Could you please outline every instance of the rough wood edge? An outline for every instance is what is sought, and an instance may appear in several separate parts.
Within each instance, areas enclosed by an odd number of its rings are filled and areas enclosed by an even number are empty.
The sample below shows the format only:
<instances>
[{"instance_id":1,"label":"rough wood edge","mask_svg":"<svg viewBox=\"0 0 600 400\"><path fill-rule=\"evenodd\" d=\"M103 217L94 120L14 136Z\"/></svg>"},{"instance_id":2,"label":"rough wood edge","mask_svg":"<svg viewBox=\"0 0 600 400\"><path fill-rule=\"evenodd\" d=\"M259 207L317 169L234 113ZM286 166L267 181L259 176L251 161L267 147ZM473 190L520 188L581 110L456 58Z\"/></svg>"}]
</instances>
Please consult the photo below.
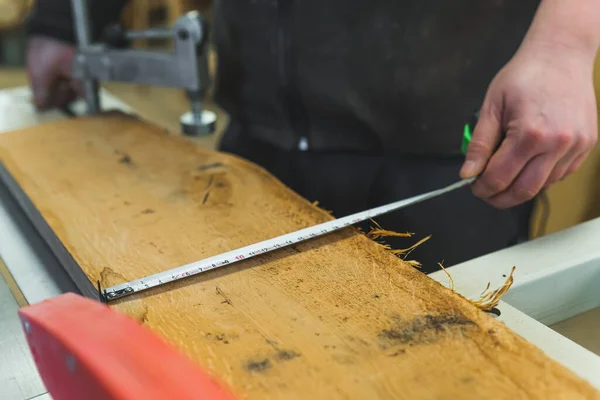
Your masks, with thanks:
<instances>
[{"instance_id":1,"label":"rough wood edge","mask_svg":"<svg viewBox=\"0 0 600 400\"><path fill-rule=\"evenodd\" d=\"M84 296L93 299L100 301L101 300L96 286L92 283L48 224L34 204L12 176L2 161L0 161L0 182L4 184L15 201L23 211L41 237L46 243L63 268Z\"/></svg>"}]
</instances>

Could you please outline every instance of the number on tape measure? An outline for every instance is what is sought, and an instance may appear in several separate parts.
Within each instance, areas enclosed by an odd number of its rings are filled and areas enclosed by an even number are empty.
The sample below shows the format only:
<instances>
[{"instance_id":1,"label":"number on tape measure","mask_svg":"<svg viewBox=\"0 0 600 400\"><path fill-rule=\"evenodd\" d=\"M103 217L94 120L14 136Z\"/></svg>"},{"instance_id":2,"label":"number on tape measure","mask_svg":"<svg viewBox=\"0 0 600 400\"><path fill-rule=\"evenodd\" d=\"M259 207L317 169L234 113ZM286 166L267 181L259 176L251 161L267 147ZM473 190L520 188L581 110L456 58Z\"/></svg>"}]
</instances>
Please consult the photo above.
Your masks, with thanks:
<instances>
[{"instance_id":1,"label":"number on tape measure","mask_svg":"<svg viewBox=\"0 0 600 400\"><path fill-rule=\"evenodd\" d=\"M346 227L422 201L443 194L471 183L476 178L469 178L443 188L413 197L330 221L325 222L312 227L306 228L271 239L212 257L136 280L111 287L103 291L104 298L110 300L116 299L172 281L185 278L203 272L218 268L284 247L306 240L315 238Z\"/></svg>"}]
</instances>

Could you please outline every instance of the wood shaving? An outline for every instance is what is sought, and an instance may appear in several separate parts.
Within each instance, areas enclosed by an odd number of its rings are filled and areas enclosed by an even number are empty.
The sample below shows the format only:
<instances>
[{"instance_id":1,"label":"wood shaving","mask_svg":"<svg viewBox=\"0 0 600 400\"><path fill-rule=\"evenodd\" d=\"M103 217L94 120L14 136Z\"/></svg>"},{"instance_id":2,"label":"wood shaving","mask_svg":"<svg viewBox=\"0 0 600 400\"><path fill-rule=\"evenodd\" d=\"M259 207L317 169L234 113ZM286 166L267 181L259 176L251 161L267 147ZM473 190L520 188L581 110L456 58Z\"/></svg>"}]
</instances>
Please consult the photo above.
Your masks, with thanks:
<instances>
[{"instance_id":1,"label":"wood shaving","mask_svg":"<svg viewBox=\"0 0 600 400\"><path fill-rule=\"evenodd\" d=\"M367 236L372 239L376 239L384 237L410 237L414 234L408 232L404 233L387 230L377 228L373 228L368 232Z\"/></svg>"},{"instance_id":2,"label":"wood shaving","mask_svg":"<svg viewBox=\"0 0 600 400\"><path fill-rule=\"evenodd\" d=\"M455 291L455 284L453 279L449 272L447 271L441 262L438 264L443 271L448 277L451 285L451 288L450 288L454 293ZM488 285L489 287L489 284Z\"/></svg>"},{"instance_id":3,"label":"wood shaving","mask_svg":"<svg viewBox=\"0 0 600 400\"><path fill-rule=\"evenodd\" d=\"M418 269L423 265L419 262L414 260L405 260L406 257L416 248L431 238L431 235L424 238L408 248L402 249L392 249L390 245L375 240L384 237L412 237L413 233L401 233L384 229L375 221L372 219L370 220L376 225L365 235L376 242L376 243L393 254L398 256L402 256L404 262ZM511 271L504 284L500 287L493 291L489 291L491 283L489 282L481 294L479 300L475 300L465 299L482 311L490 311L497 307L501 298L510 288L514 281L513 275L516 268L513 266ZM437 263L448 277L451 285L450 290L458 294L455 289L455 284L451 275L441 263Z\"/></svg>"},{"instance_id":4,"label":"wood shaving","mask_svg":"<svg viewBox=\"0 0 600 400\"><path fill-rule=\"evenodd\" d=\"M404 260L404 262L412 266L413 267L417 268L421 268L422 266L423 265L419 262L415 260Z\"/></svg>"},{"instance_id":5,"label":"wood shaving","mask_svg":"<svg viewBox=\"0 0 600 400\"><path fill-rule=\"evenodd\" d=\"M481 310L486 311L490 311L498 305L500 300L505 293L509 290L512 285L514 281L513 275L516 268L517 267L513 266L510 273L505 282L502 286L493 291L489 292L488 291L490 284L487 285L486 290L483 291L480 299L476 301L469 300L470 303L474 305Z\"/></svg>"}]
</instances>

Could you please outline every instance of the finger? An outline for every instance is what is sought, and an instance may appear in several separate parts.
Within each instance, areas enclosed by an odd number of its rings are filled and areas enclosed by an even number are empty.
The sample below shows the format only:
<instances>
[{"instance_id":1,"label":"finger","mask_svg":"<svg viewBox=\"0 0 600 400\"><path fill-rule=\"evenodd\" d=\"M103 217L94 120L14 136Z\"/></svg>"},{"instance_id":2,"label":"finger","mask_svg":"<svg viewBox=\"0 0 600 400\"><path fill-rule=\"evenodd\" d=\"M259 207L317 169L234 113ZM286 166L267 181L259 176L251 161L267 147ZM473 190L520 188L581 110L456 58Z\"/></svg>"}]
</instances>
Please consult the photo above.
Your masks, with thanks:
<instances>
[{"instance_id":1,"label":"finger","mask_svg":"<svg viewBox=\"0 0 600 400\"><path fill-rule=\"evenodd\" d=\"M29 76L30 84L34 105L38 108L43 109L48 107L49 91L49 83L51 80L50 76L46 73L37 71L30 71Z\"/></svg>"},{"instance_id":2,"label":"finger","mask_svg":"<svg viewBox=\"0 0 600 400\"><path fill-rule=\"evenodd\" d=\"M502 209L512 207L532 199L536 196L543 187L551 173L556 163L556 161L552 154L542 154L535 157L529 161L514 182L505 191L486 200L490 204L497 208Z\"/></svg>"},{"instance_id":3,"label":"finger","mask_svg":"<svg viewBox=\"0 0 600 400\"><path fill-rule=\"evenodd\" d=\"M550 175L546 183L546 187L547 187L559 181L565 177L568 170L575 161L577 159L586 153L586 151L581 144L577 144L573 148L568 151L557 163Z\"/></svg>"},{"instance_id":4,"label":"finger","mask_svg":"<svg viewBox=\"0 0 600 400\"><path fill-rule=\"evenodd\" d=\"M52 107L57 108L62 107L70 103L75 96L75 92L67 81L61 81L54 92L54 95L52 101Z\"/></svg>"},{"instance_id":5,"label":"finger","mask_svg":"<svg viewBox=\"0 0 600 400\"><path fill-rule=\"evenodd\" d=\"M34 40L30 40L28 44L27 55L27 76L29 81L34 105L39 108L43 104L45 100L46 94L42 88L44 87L43 82L44 79L40 70L39 62L38 64L32 55L36 54L36 48Z\"/></svg>"},{"instance_id":6,"label":"finger","mask_svg":"<svg viewBox=\"0 0 600 400\"><path fill-rule=\"evenodd\" d=\"M472 139L468 146L464 163L460 171L460 175L462 179L473 177L479 175L484 169L494 150L498 145L501 139L502 135L501 123L499 113L493 111L493 107L483 107L480 117L474 129ZM484 109L488 110L484 114Z\"/></svg>"},{"instance_id":7,"label":"finger","mask_svg":"<svg viewBox=\"0 0 600 400\"><path fill-rule=\"evenodd\" d=\"M63 80L55 78L51 83L47 89L47 97L44 104L44 109L51 109L56 108L59 103L61 97L64 97L65 88L65 84Z\"/></svg>"},{"instance_id":8,"label":"finger","mask_svg":"<svg viewBox=\"0 0 600 400\"><path fill-rule=\"evenodd\" d=\"M48 103L51 92L50 87L56 75L56 73L54 69L45 65L45 63L40 62L41 54L39 53L43 50L37 48L40 47L32 45L28 48L27 61L27 73L32 95L34 105L40 109L44 109L48 107Z\"/></svg>"},{"instance_id":9,"label":"finger","mask_svg":"<svg viewBox=\"0 0 600 400\"><path fill-rule=\"evenodd\" d=\"M27 55L28 75L32 92L33 102L38 109L46 109L54 107L56 103L56 95L53 91L55 88L55 80L62 78L71 78L71 61L75 50L71 46L57 45L53 40L37 38L31 38L28 44Z\"/></svg>"},{"instance_id":10,"label":"finger","mask_svg":"<svg viewBox=\"0 0 600 400\"><path fill-rule=\"evenodd\" d=\"M573 162L567 169L565 173L561 179L563 179L578 170L587 159L592 150L590 150L586 152L577 157Z\"/></svg>"},{"instance_id":11,"label":"finger","mask_svg":"<svg viewBox=\"0 0 600 400\"><path fill-rule=\"evenodd\" d=\"M563 178L573 173L578 170L587 159L591 152L595 149L598 139L598 135L599 134L595 133L588 137L584 142L584 147L585 151L581 154L575 158L575 159L567 169L563 177ZM598 132L595 128L593 132Z\"/></svg>"},{"instance_id":12,"label":"finger","mask_svg":"<svg viewBox=\"0 0 600 400\"><path fill-rule=\"evenodd\" d=\"M571 151L557 163L557 165L550 176L546 185L547 187L567 177L571 174L578 170L585 161L595 146L597 140L597 136L593 136L589 137L585 136L579 136Z\"/></svg>"},{"instance_id":13,"label":"finger","mask_svg":"<svg viewBox=\"0 0 600 400\"><path fill-rule=\"evenodd\" d=\"M507 136L498 150L492 157L480 178L476 181L472 187L473 193L477 196L484 199L490 198L504 191L512 184L528 162L538 155L549 149L544 134L541 130L531 129L524 132L507 132ZM559 155L555 156L558 160Z\"/></svg>"},{"instance_id":14,"label":"finger","mask_svg":"<svg viewBox=\"0 0 600 400\"><path fill-rule=\"evenodd\" d=\"M73 75L72 68L72 62L74 53L74 49L70 49L68 50L64 50L59 53L56 62L56 68L58 73L62 77L66 79L71 79Z\"/></svg>"},{"instance_id":15,"label":"finger","mask_svg":"<svg viewBox=\"0 0 600 400\"><path fill-rule=\"evenodd\" d=\"M70 86L74 93L75 93L76 97L82 97L84 92L83 87L83 82L80 80L76 79L72 79L70 83Z\"/></svg>"},{"instance_id":16,"label":"finger","mask_svg":"<svg viewBox=\"0 0 600 400\"><path fill-rule=\"evenodd\" d=\"M591 149L578 155L567 167L563 174L555 181L549 180L543 188L549 188L553 184L563 180L573 173L578 170L585 161L591 152Z\"/></svg>"}]
</instances>

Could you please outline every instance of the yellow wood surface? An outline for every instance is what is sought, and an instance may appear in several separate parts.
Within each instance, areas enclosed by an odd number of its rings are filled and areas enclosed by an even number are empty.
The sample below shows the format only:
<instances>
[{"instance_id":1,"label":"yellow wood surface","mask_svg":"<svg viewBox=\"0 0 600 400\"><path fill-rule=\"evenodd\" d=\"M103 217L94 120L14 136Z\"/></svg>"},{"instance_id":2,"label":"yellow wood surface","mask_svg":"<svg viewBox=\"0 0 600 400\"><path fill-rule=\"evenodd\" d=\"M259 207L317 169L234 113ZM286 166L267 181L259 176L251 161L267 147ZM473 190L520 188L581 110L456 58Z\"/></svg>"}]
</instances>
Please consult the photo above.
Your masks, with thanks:
<instances>
[{"instance_id":1,"label":"yellow wood surface","mask_svg":"<svg viewBox=\"0 0 600 400\"><path fill-rule=\"evenodd\" d=\"M115 309L125 312L166 339L233 389L240 399L511 399L526 398L599 399L599 393L501 324L361 234L350 229L129 297L112 304ZM289 190L261 168L238 158L208 150L186 139L166 134L163 130L130 117L114 114L98 117L50 123L0 136L0 157L92 282L100 280L104 288L328 220L332 217Z\"/></svg>"}]
</instances>

